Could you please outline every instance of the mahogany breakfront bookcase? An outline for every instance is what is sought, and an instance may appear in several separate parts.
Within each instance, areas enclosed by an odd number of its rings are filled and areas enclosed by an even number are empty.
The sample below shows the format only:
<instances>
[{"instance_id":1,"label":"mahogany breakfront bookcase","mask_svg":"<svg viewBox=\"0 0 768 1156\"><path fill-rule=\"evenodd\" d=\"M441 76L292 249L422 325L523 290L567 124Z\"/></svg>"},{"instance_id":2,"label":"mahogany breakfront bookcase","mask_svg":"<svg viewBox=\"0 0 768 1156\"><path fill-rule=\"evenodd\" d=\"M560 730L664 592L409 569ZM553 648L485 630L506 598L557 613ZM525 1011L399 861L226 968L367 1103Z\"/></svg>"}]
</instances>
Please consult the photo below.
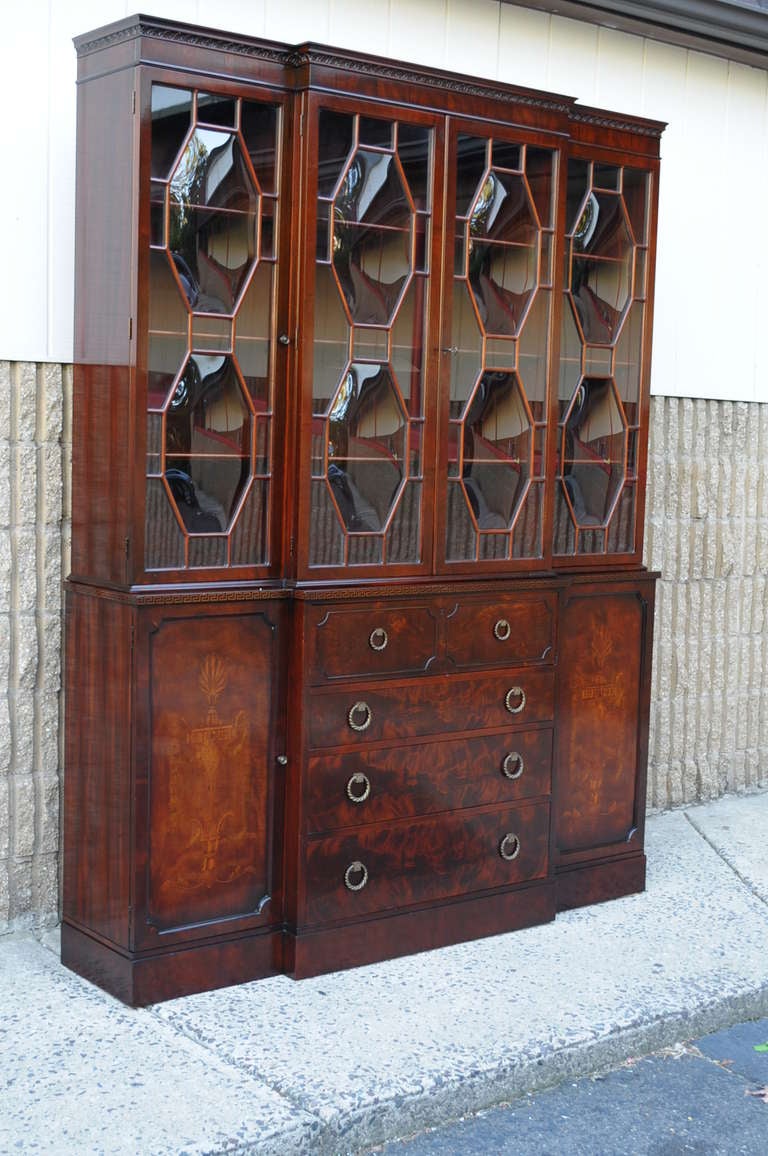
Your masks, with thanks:
<instances>
[{"instance_id":1,"label":"mahogany breakfront bookcase","mask_svg":"<svg viewBox=\"0 0 768 1156\"><path fill-rule=\"evenodd\" d=\"M79 68L72 572L67 589L64 962L133 1005L285 971L300 977L550 920L558 910L641 890L654 577L641 564L660 123L583 108L567 98L307 44L295 48L138 16L77 39Z\"/></svg>"}]
</instances>

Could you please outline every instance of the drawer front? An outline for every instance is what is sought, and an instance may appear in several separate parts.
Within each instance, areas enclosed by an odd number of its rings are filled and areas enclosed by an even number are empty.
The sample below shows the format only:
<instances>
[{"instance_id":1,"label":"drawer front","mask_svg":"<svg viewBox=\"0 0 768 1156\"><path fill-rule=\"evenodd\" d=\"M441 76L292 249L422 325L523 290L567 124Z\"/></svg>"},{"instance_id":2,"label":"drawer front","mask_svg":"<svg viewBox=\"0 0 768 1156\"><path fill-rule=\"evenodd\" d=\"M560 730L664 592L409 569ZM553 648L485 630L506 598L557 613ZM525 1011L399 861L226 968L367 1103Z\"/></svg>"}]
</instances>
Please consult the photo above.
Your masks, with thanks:
<instances>
[{"instance_id":1,"label":"drawer front","mask_svg":"<svg viewBox=\"0 0 768 1156\"><path fill-rule=\"evenodd\" d=\"M370 603L365 608L331 607L311 607L308 612L309 666L312 682L361 676L375 677L397 674L422 673L437 653L439 617L423 605L379 606Z\"/></svg>"},{"instance_id":2,"label":"drawer front","mask_svg":"<svg viewBox=\"0 0 768 1156\"><path fill-rule=\"evenodd\" d=\"M487 665L510 665L551 660L555 643L556 597L553 593L509 596L491 594L481 600L466 600L459 603L446 620L446 652L457 668Z\"/></svg>"},{"instance_id":3,"label":"drawer front","mask_svg":"<svg viewBox=\"0 0 768 1156\"><path fill-rule=\"evenodd\" d=\"M479 891L518 884L545 877L548 871L549 803L538 803L378 825L343 834L304 842L307 885L306 921L310 924L349 919L379 911L451 898Z\"/></svg>"},{"instance_id":4,"label":"drawer front","mask_svg":"<svg viewBox=\"0 0 768 1156\"><path fill-rule=\"evenodd\" d=\"M313 748L353 745L454 732L528 725L553 719L554 673L551 669L530 669L506 671L491 676L468 678L448 676L438 679L423 679L407 685L381 684L326 693L317 691L309 697L309 741Z\"/></svg>"},{"instance_id":5,"label":"drawer front","mask_svg":"<svg viewBox=\"0 0 768 1156\"><path fill-rule=\"evenodd\" d=\"M372 750L362 749L336 756L321 755L309 758L305 802L305 829L308 833L470 807L505 803L550 794L552 733L549 729L442 742L429 742L407 747Z\"/></svg>"}]
</instances>

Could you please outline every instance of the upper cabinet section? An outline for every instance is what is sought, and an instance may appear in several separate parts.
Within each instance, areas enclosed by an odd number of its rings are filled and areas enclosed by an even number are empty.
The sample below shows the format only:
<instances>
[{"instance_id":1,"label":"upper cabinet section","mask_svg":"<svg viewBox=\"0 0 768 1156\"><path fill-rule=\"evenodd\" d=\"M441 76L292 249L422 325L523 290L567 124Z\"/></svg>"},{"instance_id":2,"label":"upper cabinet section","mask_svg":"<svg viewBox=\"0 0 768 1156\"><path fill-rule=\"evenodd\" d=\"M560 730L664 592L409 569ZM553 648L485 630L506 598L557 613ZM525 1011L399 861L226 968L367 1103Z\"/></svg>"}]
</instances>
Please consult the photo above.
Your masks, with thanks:
<instances>
[{"instance_id":1,"label":"upper cabinet section","mask_svg":"<svg viewBox=\"0 0 768 1156\"><path fill-rule=\"evenodd\" d=\"M573 100L309 45L299 49L140 16L79 39L79 130L73 578L119 587L480 575L637 564L641 558L658 147L662 125L578 108Z\"/></svg>"}]
</instances>

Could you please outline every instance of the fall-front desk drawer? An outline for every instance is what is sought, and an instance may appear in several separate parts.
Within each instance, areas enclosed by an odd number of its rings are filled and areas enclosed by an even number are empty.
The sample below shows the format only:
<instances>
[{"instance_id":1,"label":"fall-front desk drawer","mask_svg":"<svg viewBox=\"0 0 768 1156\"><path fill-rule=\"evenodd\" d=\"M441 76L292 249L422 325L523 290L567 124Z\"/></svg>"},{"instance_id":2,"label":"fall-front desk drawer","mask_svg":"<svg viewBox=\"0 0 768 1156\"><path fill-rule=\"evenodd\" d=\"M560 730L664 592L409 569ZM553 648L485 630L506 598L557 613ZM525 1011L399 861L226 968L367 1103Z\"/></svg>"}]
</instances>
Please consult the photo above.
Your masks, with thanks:
<instances>
[{"instance_id":1,"label":"fall-front desk drawer","mask_svg":"<svg viewBox=\"0 0 768 1156\"><path fill-rule=\"evenodd\" d=\"M313 924L350 919L384 910L445 899L544 878L548 871L549 803L541 802L508 807L485 809L413 821L405 820L368 827L334 836L305 840L306 923Z\"/></svg>"},{"instance_id":2,"label":"fall-front desk drawer","mask_svg":"<svg viewBox=\"0 0 768 1156\"><path fill-rule=\"evenodd\" d=\"M362 609L358 606L310 606L307 611L308 664L312 682L364 676L373 677L424 672L437 653L440 611L421 604L372 604Z\"/></svg>"},{"instance_id":3,"label":"fall-front desk drawer","mask_svg":"<svg viewBox=\"0 0 768 1156\"><path fill-rule=\"evenodd\" d=\"M525 669L481 677L458 677L453 675L404 683L380 683L357 690L313 691L309 701L309 735L311 747L318 748L404 739L414 737L524 725L552 720L554 704L554 672L550 669Z\"/></svg>"},{"instance_id":4,"label":"fall-front desk drawer","mask_svg":"<svg viewBox=\"0 0 768 1156\"><path fill-rule=\"evenodd\" d=\"M552 591L535 594L509 596L491 593L482 598L463 598L446 614L446 654L457 669L503 664L509 666L551 660L555 644L556 596Z\"/></svg>"},{"instance_id":5,"label":"fall-front desk drawer","mask_svg":"<svg viewBox=\"0 0 768 1156\"><path fill-rule=\"evenodd\" d=\"M368 749L364 747L336 755L315 755L308 760L305 797L305 832L312 833L379 821L487 805L508 803L549 794L551 777L552 730L542 729L479 737L415 743L408 746Z\"/></svg>"}]
</instances>

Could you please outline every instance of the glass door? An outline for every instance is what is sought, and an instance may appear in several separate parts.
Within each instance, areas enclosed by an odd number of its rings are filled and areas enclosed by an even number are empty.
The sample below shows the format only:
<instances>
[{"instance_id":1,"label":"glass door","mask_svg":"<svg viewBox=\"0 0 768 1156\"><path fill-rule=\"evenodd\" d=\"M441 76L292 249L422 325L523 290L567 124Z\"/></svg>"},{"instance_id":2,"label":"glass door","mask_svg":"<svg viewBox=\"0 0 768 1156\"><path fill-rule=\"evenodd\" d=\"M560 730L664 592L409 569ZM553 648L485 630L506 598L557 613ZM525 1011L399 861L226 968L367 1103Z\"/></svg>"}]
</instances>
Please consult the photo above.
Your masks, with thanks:
<instances>
[{"instance_id":1,"label":"glass door","mask_svg":"<svg viewBox=\"0 0 768 1156\"><path fill-rule=\"evenodd\" d=\"M646 322L649 269L649 215L651 174L635 167L570 157L567 172L566 250L558 402L558 459L555 496L553 554L562 558L595 555L632 555L639 546L638 520L642 403L645 396Z\"/></svg>"},{"instance_id":2,"label":"glass door","mask_svg":"<svg viewBox=\"0 0 768 1156\"><path fill-rule=\"evenodd\" d=\"M442 569L514 562L540 566L545 550L543 531L546 466L546 437L553 301L557 159L554 150L469 130L456 132L449 157L448 243L452 250L452 280L443 319L443 367L449 404L438 488L438 506L442 515Z\"/></svg>"},{"instance_id":3,"label":"glass door","mask_svg":"<svg viewBox=\"0 0 768 1156\"><path fill-rule=\"evenodd\" d=\"M311 422L309 456L311 463L310 500L303 516L308 528L308 569L315 573L329 568L376 567L412 573L430 562L429 522L425 518L425 472L433 443L425 429L427 377L427 333L432 270L435 131L428 118L403 118L389 110L356 111L342 102L318 108L313 148L316 152L315 257L311 272L314 313L310 365Z\"/></svg>"},{"instance_id":4,"label":"glass door","mask_svg":"<svg viewBox=\"0 0 768 1156\"><path fill-rule=\"evenodd\" d=\"M281 117L279 105L154 83L151 92L151 190L148 311L145 548L145 571L184 571L231 567L266 567L270 562L270 515L273 472L274 343Z\"/></svg>"}]
</instances>

